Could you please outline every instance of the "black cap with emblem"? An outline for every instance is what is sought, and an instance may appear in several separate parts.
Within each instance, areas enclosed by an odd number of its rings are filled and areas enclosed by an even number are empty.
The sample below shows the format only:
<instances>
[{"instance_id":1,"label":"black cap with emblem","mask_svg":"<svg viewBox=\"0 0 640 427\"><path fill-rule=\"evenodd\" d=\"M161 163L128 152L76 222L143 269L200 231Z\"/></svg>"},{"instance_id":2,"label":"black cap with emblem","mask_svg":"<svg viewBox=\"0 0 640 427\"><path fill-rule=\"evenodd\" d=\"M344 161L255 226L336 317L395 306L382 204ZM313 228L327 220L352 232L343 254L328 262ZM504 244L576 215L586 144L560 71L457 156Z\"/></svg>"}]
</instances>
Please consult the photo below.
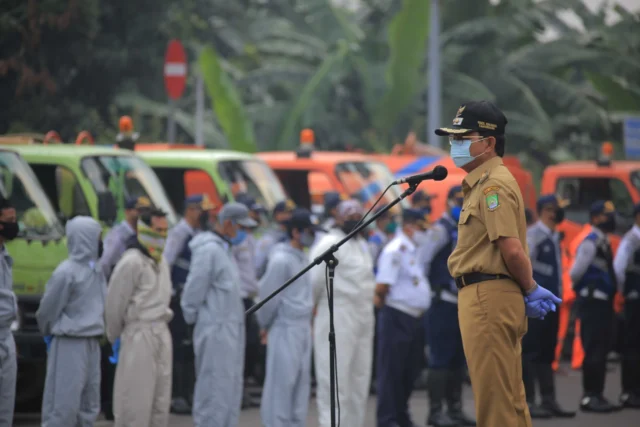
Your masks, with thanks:
<instances>
[{"instance_id":1,"label":"black cap with emblem","mask_svg":"<svg viewBox=\"0 0 640 427\"><path fill-rule=\"evenodd\" d=\"M452 127L445 127L434 130L438 136L457 135L473 132L478 132L484 135L504 135L507 122L505 115L491 102L483 100L484 101L471 101L461 105L454 119Z\"/></svg>"}]
</instances>

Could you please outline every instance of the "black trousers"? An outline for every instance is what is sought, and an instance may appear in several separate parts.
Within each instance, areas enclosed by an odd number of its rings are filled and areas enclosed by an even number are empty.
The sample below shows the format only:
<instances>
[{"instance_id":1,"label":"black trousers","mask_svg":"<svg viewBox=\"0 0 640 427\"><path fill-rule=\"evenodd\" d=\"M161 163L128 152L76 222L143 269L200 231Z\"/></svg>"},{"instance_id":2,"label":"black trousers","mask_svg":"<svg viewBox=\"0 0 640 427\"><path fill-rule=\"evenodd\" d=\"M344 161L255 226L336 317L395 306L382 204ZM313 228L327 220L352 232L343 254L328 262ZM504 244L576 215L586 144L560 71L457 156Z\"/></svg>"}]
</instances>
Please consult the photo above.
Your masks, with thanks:
<instances>
[{"instance_id":1,"label":"black trousers","mask_svg":"<svg viewBox=\"0 0 640 427\"><path fill-rule=\"evenodd\" d=\"M172 399L182 398L190 403L195 385L195 376L194 357L191 327L185 323L180 304L181 292L177 292L172 298L170 303L170 307L174 314L169 324L169 328L172 336L173 351L172 390Z\"/></svg>"},{"instance_id":2,"label":"black trousers","mask_svg":"<svg viewBox=\"0 0 640 427\"><path fill-rule=\"evenodd\" d=\"M584 352L584 357L582 369L583 373L583 388L585 396L600 396L604 390L607 356L611 348L611 342L614 314L612 299L607 301L593 298L587 298L579 297L577 301L579 305L579 316L581 323L580 333Z\"/></svg>"},{"instance_id":3,"label":"black trousers","mask_svg":"<svg viewBox=\"0 0 640 427\"><path fill-rule=\"evenodd\" d=\"M109 358L112 354L112 345L107 341L107 343L101 347L101 412L108 418L113 418L113 389L116 365L110 363Z\"/></svg>"},{"instance_id":4,"label":"black trousers","mask_svg":"<svg viewBox=\"0 0 640 427\"><path fill-rule=\"evenodd\" d=\"M528 360L534 363L541 364L552 364L555 359L555 351L559 326L559 316L558 312L549 312L544 319L529 319L528 324L528 330L523 339L522 348L523 356Z\"/></svg>"},{"instance_id":5,"label":"black trousers","mask_svg":"<svg viewBox=\"0 0 640 427\"><path fill-rule=\"evenodd\" d=\"M624 306L624 326L622 332L623 336L622 363L622 384L623 392L630 393L634 393L640 395L640 300L626 300Z\"/></svg>"}]
</instances>

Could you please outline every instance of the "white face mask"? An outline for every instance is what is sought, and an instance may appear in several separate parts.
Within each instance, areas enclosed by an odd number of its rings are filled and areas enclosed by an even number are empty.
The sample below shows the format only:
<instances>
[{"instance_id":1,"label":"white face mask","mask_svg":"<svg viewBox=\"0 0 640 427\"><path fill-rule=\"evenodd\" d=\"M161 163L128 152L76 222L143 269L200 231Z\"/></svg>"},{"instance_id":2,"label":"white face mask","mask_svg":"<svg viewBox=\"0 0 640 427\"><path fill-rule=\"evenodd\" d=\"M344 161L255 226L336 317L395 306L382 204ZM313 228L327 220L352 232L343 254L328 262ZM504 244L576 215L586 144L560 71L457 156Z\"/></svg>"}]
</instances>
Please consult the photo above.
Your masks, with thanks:
<instances>
[{"instance_id":1,"label":"white face mask","mask_svg":"<svg viewBox=\"0 0 640 427\"><path fill-rule=\"evenodd\" d=\"M477 158L481 156L487 152L487 150L478 155L474 156L470 155L470 147L473 143L482 141L488 138L484 137L484 138L476 140L466 139L458 140L450 139L450 146L451 144L450 154L454 163L458 167L462 167L468 164Z\"/></svg>"},{"instance_id":2,"label":"white face mask","mask_svg":"<svg viewBox=\"0 0 640 427\"><path fill-rule=\"evenodd\" d=\"M427 241L427 231L417 230L413 233L412 239L416 245L420 246L426 243Z\"/></svg>"}]
</instances>

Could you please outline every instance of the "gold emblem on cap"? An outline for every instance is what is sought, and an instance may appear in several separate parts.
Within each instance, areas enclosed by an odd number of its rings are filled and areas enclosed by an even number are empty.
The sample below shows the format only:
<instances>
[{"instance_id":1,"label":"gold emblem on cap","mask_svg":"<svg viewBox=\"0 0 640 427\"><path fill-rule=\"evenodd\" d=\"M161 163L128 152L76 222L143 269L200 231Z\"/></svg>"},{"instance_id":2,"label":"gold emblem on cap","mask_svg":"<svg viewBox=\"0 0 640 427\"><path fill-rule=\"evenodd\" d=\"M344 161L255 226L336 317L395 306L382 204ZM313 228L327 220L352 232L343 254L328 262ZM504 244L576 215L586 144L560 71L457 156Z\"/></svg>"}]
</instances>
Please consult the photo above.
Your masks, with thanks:
<instances>
[{"instance_id":1,"label":"gold emblem on cap","mask_svg":"<svg viewBox=\"0 0 640 427\"><path fill-rule=\"evenodd\" d=\"M456 116L460 116L465 109L467 107L465 106L464 105L460 107L457 111Z\"/></svg>"},{"instance_id":2,"label":"gold emblem on cap","mask_svg":"<svg viewBox=\"0 0 640 427\"><path fill-rule=\"evenodd\" d=\"M296 206L294 202L290 199L287 199L285 203L285 209L288 210L292 210L296 208Z\"/></svg>"},{"instance_id":3,"label":"gold emblem on cap","mask_svg":"<svg viewBox=\"0 0 640 427\"><path fill-rule=\"evenodd\" d=\"M138 197L136 203L136 207L147 207L151 206L151 202L150 202L149 198L142 196L143 197Z\"/></svg>"},{"instance_id":4,"label":"gold emblem on cap","mask_svg":"<svg viewBox=\"0 0 640 427\"><path fill-rule=\"evenodd\" d=\"M204 210L210 210L215 208L215 205L212 203L207 194L203 194L202 197L201 208Z\"/></svg>"},{"instance_id":5,"label":"gold emblem on cap","mask_svg":"<svg viewBox=\"0 0 640 427\"><path fill-rule=\"evenodd\" d=\"M604 204L604 211L607 212L614 212L615 210L614 204L610 201L606 201Z\"/></svg>"},{"instance_id":6,"label":"gold emblem on cap","mask_svg":"<svg viewBox=\"0 0 640 427\"><path fill-rule=\"evenodd\" d=\"M565 208L570 205L570 200L561 198L560 196L556 195L556 199L558 207L563 208Z\"/></svg>"}]
</instances>

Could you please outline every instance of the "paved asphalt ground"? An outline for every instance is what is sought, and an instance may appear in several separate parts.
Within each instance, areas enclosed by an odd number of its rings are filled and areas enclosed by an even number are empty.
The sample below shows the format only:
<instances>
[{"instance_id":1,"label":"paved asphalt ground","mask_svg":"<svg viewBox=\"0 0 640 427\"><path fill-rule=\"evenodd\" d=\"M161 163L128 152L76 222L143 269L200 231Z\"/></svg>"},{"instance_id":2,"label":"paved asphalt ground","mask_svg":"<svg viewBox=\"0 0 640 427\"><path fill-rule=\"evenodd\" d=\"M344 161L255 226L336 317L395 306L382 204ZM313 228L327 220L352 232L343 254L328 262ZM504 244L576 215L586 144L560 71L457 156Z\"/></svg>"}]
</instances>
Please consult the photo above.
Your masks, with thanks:
<instances>
[{"instance_id":1,"label":"paved asphalt ground","mask_svg":"<svg viewBox=\"0 0 640 427\"><path fill-rule=\"evenodd\" d=\"M598 415L577 412L575 419L533 420L533 426L538 427L640 427L640 410L627 410L612 414ZM578 408L581 390L581 372L564 370L556 375L558 399L565 408L572 409ZM427 413L427 400L425 391L415 390L411 400L411 409L414 423L419 426L423 426L425 422ZM617 365L613 365L607 377L605 396L616 401L620 392L620 377ZM261 427L259 409L242 410L239 427ZM39 426L40 414L17 414L13 426L26 427ZM180 416L172 415L170 425L172 427L193 427L191 416ZM375 427L375 397L370 397L368 404L367 418L365 427ZM311 400L307 427L314 427L318 426L315 400ZM473 398L470 388L466 386L465 393L465 408L469 413L473 413ZM113 426L111 422L100 420L94 426L99 427Z\"/></svg>"}]
</instances>

